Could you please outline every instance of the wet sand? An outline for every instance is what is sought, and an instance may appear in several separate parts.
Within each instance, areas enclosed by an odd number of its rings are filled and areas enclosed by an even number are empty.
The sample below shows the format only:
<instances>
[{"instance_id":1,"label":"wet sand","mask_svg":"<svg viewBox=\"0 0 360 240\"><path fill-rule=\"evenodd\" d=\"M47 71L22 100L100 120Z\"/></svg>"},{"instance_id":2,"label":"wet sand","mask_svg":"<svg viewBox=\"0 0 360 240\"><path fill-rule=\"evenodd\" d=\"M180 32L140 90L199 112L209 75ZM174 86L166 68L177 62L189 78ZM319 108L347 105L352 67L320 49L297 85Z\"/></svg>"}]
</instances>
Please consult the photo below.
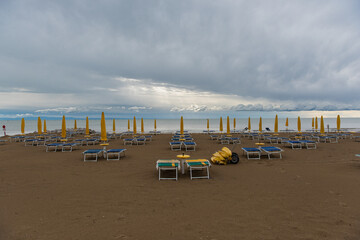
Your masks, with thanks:
<instances>
[{"instance_id":1,"label":"wet sand","mask_svg":"<svg viewBox=\"0 0 360 240\"><path fill-rule=\"evenodd\" d=\"M275 159L247 160L242 154L241 147L254 147L254 141L242 137L242 144L236 145L234 152L241 154L239 164L222 166L212 165L210 172L211 179L190 180L188 171L185 175L180 175L178 181L164 180L159 182L155 164L156 160L174 158L179 152L171 151L169 145L170 135L157 135L144 146L124 146L122 139L110 140L109 148L127 148L126 156L119 161L107 161L103 159L95 163L84 163L82 153L85 149L100 148L100 146L83 146L72 152L46 152L44 147L25 147L23 143L7 143L0 146L0 239L48 240L53 239L199 239L334 239L360 240L360 159L353 155L360 153L359 142L349 139L341 140L337 144L320 143L317 150L295 150L284 148L283 159ZM225 146L211 140L204 134L192 134L197 144L197 151L188 153L194 158L210 158L211 154Z\"/></svg>"}]
</instances>

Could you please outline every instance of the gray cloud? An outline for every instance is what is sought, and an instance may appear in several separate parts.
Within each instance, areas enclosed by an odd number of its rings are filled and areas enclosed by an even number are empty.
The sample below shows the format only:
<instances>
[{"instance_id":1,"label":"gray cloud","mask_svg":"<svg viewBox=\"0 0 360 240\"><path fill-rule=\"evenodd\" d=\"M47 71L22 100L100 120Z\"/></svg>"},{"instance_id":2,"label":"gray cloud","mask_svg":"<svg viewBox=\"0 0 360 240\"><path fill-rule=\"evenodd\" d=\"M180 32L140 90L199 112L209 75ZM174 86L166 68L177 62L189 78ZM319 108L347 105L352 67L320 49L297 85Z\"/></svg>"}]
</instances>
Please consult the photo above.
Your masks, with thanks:
<instances>
[{"instance_id":1,"label":"gray cloud","mask_svg":"<svg viewBox=\"0 0 360 240\"><path fill-rule=\"evenodd\" d=\"M293 102L296 106L250 105L238 106L234 109L261 110L291 109L318 110L342 107L346 109L359 99L360 55L358 1L304 1L209 1L205 0L193 1L91 1L29 1L1 1L0 12L0 69L1 91L28 91L38 93L71 93L88 100L89 104L95 104L103 99L99 89L126 86L126 82L114 81L116 77L147 79L152 82L172 84L189 89L224 94L230 94L273 101ZM126 95L108 95L125 105L146 105L147 101L130 103ZM206 105L188 109L204 112ZM175 107L176 111L188 110L183 107ZM295 104L302 101L310 104Z\"/></svg>"}]
</instances>

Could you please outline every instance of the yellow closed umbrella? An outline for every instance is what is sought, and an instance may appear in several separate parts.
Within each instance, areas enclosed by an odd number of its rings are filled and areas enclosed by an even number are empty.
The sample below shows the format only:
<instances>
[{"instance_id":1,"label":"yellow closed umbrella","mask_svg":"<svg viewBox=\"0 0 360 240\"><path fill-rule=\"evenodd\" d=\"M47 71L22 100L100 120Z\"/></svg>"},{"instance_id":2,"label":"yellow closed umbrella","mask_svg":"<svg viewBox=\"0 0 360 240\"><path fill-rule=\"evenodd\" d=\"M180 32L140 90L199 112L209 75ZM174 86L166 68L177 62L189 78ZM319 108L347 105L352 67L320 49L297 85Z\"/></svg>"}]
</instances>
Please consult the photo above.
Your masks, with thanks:
<instances>
[{"instance_id":1,"label":"yellow closed umbrella","mask_svg":"<svg viewBox=\"0 0 360 240\"><path fill-rule=\"evenodd\" d=\"M144 134L144 125L143 118L141 118L141 134Z\"/></svg>"},{"instance_id":2,"label":"yellow closed umbrella","mask_svg":"<svg viewBox=\"0 0 360 240\"><path fill-rule=\"evenodd\" d=\"M323 134L325 133L324 124L323 116L321 116L320 127L320 133Z\"/></svg>"},{"instance_id":3,"label":"yellow closed umbrella","mask_svg":"<svg viewBox=\"0 0 360 240\"><path fill-rule=\"evenodd\" d=\"M286 118L286 119L286 123L285 124L287 130L289 125L288 118Z\"/></svg>"},{"instance_id":4,"label":"yellow closed umbrella","mask_svg":"<svg viewBox=\"0 0 360 240\"><path fill-rule=\"evenodd\" d=\"M278 115L275 116L274 130L275 133L278 133Z\"/></svg>"},{"instance_id":5,"label":"yellow closed umbrella","mask_svg":"<svg viewBox=\"0 0 360 240\"><path fill-rule=\"evenodd\" d=\"M107 142L106 124L105 121L105 117L104 112L102 112L101 121L101 138L100 140L105 142L106 140Z\"/></svg>"},{"instance_id":6,"label":"yellow closed umbrella","mask_svg":"<svg viewBox=\"0 0 360 240\"><path fill-rule=\"evenodd\" d=\"M24 118L22 118L21 123L21 132L23 136L25 133L25 122Z\"/></svg>"},{"instance_id":7,"label":"yellow closed umbrella","mask_svg":"<svg viewBox=\"0 0 360 240\"><path fill-rule=\"evenodd\" d=\"M157 122L155 118L154 123L154 128L156 132L157 126Z\"/></svg>"},{"instance_id":8,"label":"yellow closed umbrella","mask_svg":"<svg viewBox=\"0 0 360 240\"><path fill-rule=\"evenodd\" d=\"M301 132L301 120L299 115L298 118L297 124L298 130L298 132Z\"/></svg>"},{"instance_id":9,"label":"yellow closed umbrella","mask_svg":"<svg viewBox=\"0 0 360 240\"><path fill-rule=\"evenodd\" d=\"M234 132L236 129L236 118L234 118L233 122L234 128Z\"/></svg>"},{"instance_id":10,"label":"yellow closed umbrella","mask_svg":"<svg viewBox=\"0 0 360 240\"><path fill-rule=\"evenodd\" d=\"M219 129L222 134L223 128L223 124L222 117L220 117L220 122Z\"/></svg>"},{"instance_id":11,"label":"yellow closed umbrella","mask_svg":"<svg viewBox=\"0 0 360 240\"><path fill-rule=\"evenodd\" d=\"M209 132L209 119L207 119L207 129Z\"/></svg>"},{"instance_id":12,"label":"yellow closed umbrella","mask_svg":"<svg viewBox=\"0 0 360 240\"><path fill-rule=\"evenodd\" d=\"M248 131L252 130L251 129L251 120L249 116L248 121Z\"/></svg>"},{"instance_id":13,"label":"yellow closed umbrella","mask_svg":"<svg viewBox=\"0 0 360 240\"><path fill-rule=\"evenodd\" d=\"M38 124L37 122L38 126L38 134L42 134L42 126L41 119L42 118L38 117Z\"/></svg>"},{"instance_id":14,"label":"yellow closed umbrella","mask_svg":"<svg viewBox=\"0 0 360 240\"><path fill-rule=\"evenodd\" d=\"M229 136L230 132L230 120L228 115L227 117L227 133Z\"/></svg>"},{"instance_id":15,"label":"yellow closed umbrella","mask_svg":"<svg viewBox=\"0 0 360 240\"><path fill-rule=\"evenodd\" d=\"M117 132L116 131L115 119L113 119L113 133Z\"/></svg>"},{"instance_id":16,"label":"yellow closed umbrella","mask_svg":"<svg viewBox=\"0 0 360 240\"><path fill-rule=\"evenodd\" d=\"M181 116L180 125L180 134L183 135L184 133L184 127L183 116Z\"/></svg>"},{"instance_id":17,"label":"yellow closed umbrella","mask_svg":"<svg viewBox=\"0 0 360 240\"><path fill-rule=\"evenodd\" d=\"M262 119L260 116L259 125L259 132L262 132Z\"/></svg>"},{"instance_id":18,"label":"yellow closed umbrella","mask_svg":"<svg viewBox=\"0 0 360 240\"><path fill-rule=\"evenodd\" d=\"M340 115L337 115L337 127L338 133L340 131L340 127L341 123Z\"/></svg>"},{"instance_id":19,"label":"yellow closed umbrella","mask_svg":"<svg viewBox=\"0 0 360 240\"><path fill-rule=\"evenodd\" d=\"M312 128L313 130L315 125L314 124L314 116L312 119Z\"/></svg>"},{"instance_id":20,"label":"yellow closed umbrella","mask_svg":"<svg viewBox=\"0 0 360 240\"><path fill-rule=\"evenodd\" d=\"M87 116L86 119L86 128L85 132L86 136L89 136L89 120Z\"/></svg>"},{"instance_id":21,"label":"yellow closed umbrella","mask_svg":"<svg viewBox=\"0 0 360 240\"><path fill-rule=\"evenodd\" d=\"M66 122L65 117L63 114L62 123L62 134L61 135L62 139L66 139Z\"/></svg>"},{"instance_id":22,"label":"yellow closed umbrella","mask_svg":"<svg viewBox=\"0 0 360 240\"><path fill-rule=\"evenodd\" d=\"M137 129L135 128L137 128L136 123L136 119L134 115L133 126L133 134L136 134L137 133Z\"/></svg>"},{"instance_id":23,"label":"yellow closed umbrella","mask_svg":"<svg viewBox=\"0 0 360 240\"><path fill-rule=\"evenodd\" d=\"M315 129L317 133L318 127L318 119L319 118L315 117Z\"/></svg>"},{"instance_id":24,"label":"yellow closed umbrella","mask_svg":"<svg viewBox=\"0 0 360 240\"><path fill-rule=\"evenodd\" d=\"M130 130L130 120L128 118L128 133Z\"/></svg>"},{"instance_id":25,"label":"yellow closed umbrella","mask_svg":"<svg viewBox=\"0 0 360 240\"><path fill-rule=\"evenodd\" d=\"M75 118L74 123L74 130L77 130L77 122Z\"/></svg>"},{"instance_id":26,"label":"yellow closed umbrella","mask_svg":"<svg viewBox=\"0 0 360 240\"><path fill-rule=\"evenodd\" d=\"M42 132L47 133L47 131L46 120L44 118L44 131Z\"/></svg>"}]
</instances>

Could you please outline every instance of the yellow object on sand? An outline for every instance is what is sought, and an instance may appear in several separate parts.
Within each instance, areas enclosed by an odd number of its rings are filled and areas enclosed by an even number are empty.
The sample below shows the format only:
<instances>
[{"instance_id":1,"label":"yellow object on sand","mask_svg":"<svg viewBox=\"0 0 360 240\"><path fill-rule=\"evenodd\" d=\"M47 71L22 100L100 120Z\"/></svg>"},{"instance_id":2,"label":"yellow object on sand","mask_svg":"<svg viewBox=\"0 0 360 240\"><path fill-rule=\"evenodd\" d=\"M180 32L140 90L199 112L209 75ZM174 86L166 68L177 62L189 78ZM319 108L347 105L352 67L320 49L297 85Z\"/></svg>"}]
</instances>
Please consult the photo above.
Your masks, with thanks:
<instances>
[{"instance_id":1,"label":"yellow object on sand","mask_svg":"<svg viewBox=\"0 0 360 240\"><path fill-rule=\"evenodd\" d=\"M220 151L216 152L215 152L211 158L211 160L213 163L220 164L224 165L227 164L228 160L232 155L232 154L231 150L226 147L223 147Z\"/></svg>"},{"instance_id":2,"label":"yellow object on sand","mask_svg":"<svg viewBox=\"0 0 360 240\"><path fill-rule=\"evenodd\" d=\"M248 131L252 130L251 129L251 120L249 116L248 121Z\"/></svg>"},{"instance_id":3,"label":"yellow object on sand","mask_svg":"<svg viewBox=\"0 0 360 240\"><path fill-rule=\"evenodd\" d=\"M133 126L133 133L134 135L138 133L137 132L136 119L134 115Z\"/></svg>"},{"instance_id":4,"label":"yellow object on sand","mask_svg":"<svg viewBox=\"0 0 360 240\"><path fill-rule=\"evenodd\" d=\"M297 124L298 130L298 132L301 132L301 120L299 115L298 118Z\"/></svg>"},{"instance_id":5,"label":"yellow object on sand","mask_svg":"<svg viewBox=\"0 0 360 240\"><path fill-rule=\"evenodd\" d=\"M183 116L181 116L180 125L180 134L183 135L184 133L184 127Z\"/></svg>"},{"instance_id":6,"label":"yellow object on sand","mask_svg":"<svg viewBox=\"0 0 360 240\"><path fill-rule=\"evenodd\" d=\"M22 118L21 125L21 132L23 136L25 133L25 122L24 118Z\"/></svg>"},{"instance_id":7,"label":"yellow object on sand","mask_svg":"<svg viewBox=\"0 0 360 240\"><path fill-rule=\"evenodd\" d=\"M320 133L323 134L325 133L324 124L323 116L321 116L320 125Z\"/></svg>"},{"instance_id":8,"label":"yellow object on sand","mask_svg":"<svg viewBox=\"0 0 360 240\"><path fill-rule=\"evenodd\" d=\"M259 132L262 132L262 119L260 116L259 125Z\"/></svg>"},{"instance_id":9,"label":"yellow object on sand","mask_svg":"<svg viewBox=\"0 0 360 240\"><path fill-rule=\"evenodd\" d=\"M38 129L38 134L42 134L42 126L41 119L42 118L38 117L38 123L37 121L38 127L37 125Z\"/></svg>"},{"instance_id":10,"label":"yellow object on sand","mask_svg":"<svg viewBox=\"0 0 360 240\"><path fill-rule=\"evenodd\" d=\"M89 120L87 116L86 119L86 128L85 133L88 137L89 135Z\"/></svg>"},{"instance_id":11,"label":"yellow object on sand","mask_svg":"<svg viewBox=\"0 0 360 240\"><path fill-rule=\"evenodd\" d=\"M228 115L227 118L227 134L230 134L230 120Z\"/></svg>"},{"instance_id":12,"label":"yellow object on sand","mask_svg":"<svg viewBox=\"0 0 360 240\"><path fill-rule=\"evenodd\" d=\"M337 115L337 131L340 131L341 126L341 122L340 115Z\"/></svg>"},{"instance_id":13,"label":"yellow object on sand","mask_svg":"<svg viewBox=\"0 0 360 240\"><path fill-rule=\"evenodd\" d=\"M278 133L278 115L275 116L274 130L275 133Z\"/></svg>"},{"instance_id":14,"label":"yellow object on sand","mask_svg":"<svg viewBox=\"0 0 360 240\"><path fill-rule=\"evenodd\" d=\"M102 112L101 121L101 138L100 140L105 142L106 140L107 142L107 135L106 130L105 117L104 112Z\"/></svg>"},{"instance_id":15,"label":"yellow object on sand","mask_svg":"<svg viewBox=\"0 0 360 240\"><path fill-rule=\"evenodd\" d=\"M46 120L44 118L44 131L42 132L47 133L47 131Z\"/></svg>"},{"instance_id":16,"label":"yellow object on sand","mask_svg":"<svg viewBox=\"0 0 360 240\"><path fill-rule=\"evenodd\" d=\"M62 139L66 139L66 122L65 117L63 114L62 123L62 134L61 135Z\"/></svg>"},{"instance_id":17,"label":"yellow object on sand","mask_svg":"<svg viewBox=\"0 0 360 240\"><path fill-rule=\"evenodd\" d=\"M222 133L223 129L223 124L222 117L220 117L219 131Z\"/></svg>"}]
</instances>

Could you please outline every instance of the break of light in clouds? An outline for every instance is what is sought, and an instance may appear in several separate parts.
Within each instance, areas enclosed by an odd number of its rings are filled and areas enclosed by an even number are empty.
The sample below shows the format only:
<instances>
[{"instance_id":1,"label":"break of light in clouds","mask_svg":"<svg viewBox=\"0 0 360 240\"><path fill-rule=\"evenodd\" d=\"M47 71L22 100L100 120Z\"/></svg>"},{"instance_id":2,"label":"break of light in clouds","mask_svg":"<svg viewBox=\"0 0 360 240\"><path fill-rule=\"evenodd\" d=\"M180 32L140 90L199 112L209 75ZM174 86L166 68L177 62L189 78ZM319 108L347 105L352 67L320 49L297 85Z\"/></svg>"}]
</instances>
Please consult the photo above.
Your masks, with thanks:
<instances>
[{"instance_id":1,"label":"break of light in clouds","mask_svg":"<svg viewBox=\"0 0 360 240\"><path fill-rule=\"evenodd\" d=\"M185 1L111 1L35 1L0 1L0 110L5 114L18 110L25 114L66 112L79 113L104 109L116 113L160 113L205 112L210 113L224 111L236 112L247 111L295 111L360 110L359 84L360 54L359 1L353 1L264 1L211 1L205 0Z\"/></svg>"}]
</instances>

